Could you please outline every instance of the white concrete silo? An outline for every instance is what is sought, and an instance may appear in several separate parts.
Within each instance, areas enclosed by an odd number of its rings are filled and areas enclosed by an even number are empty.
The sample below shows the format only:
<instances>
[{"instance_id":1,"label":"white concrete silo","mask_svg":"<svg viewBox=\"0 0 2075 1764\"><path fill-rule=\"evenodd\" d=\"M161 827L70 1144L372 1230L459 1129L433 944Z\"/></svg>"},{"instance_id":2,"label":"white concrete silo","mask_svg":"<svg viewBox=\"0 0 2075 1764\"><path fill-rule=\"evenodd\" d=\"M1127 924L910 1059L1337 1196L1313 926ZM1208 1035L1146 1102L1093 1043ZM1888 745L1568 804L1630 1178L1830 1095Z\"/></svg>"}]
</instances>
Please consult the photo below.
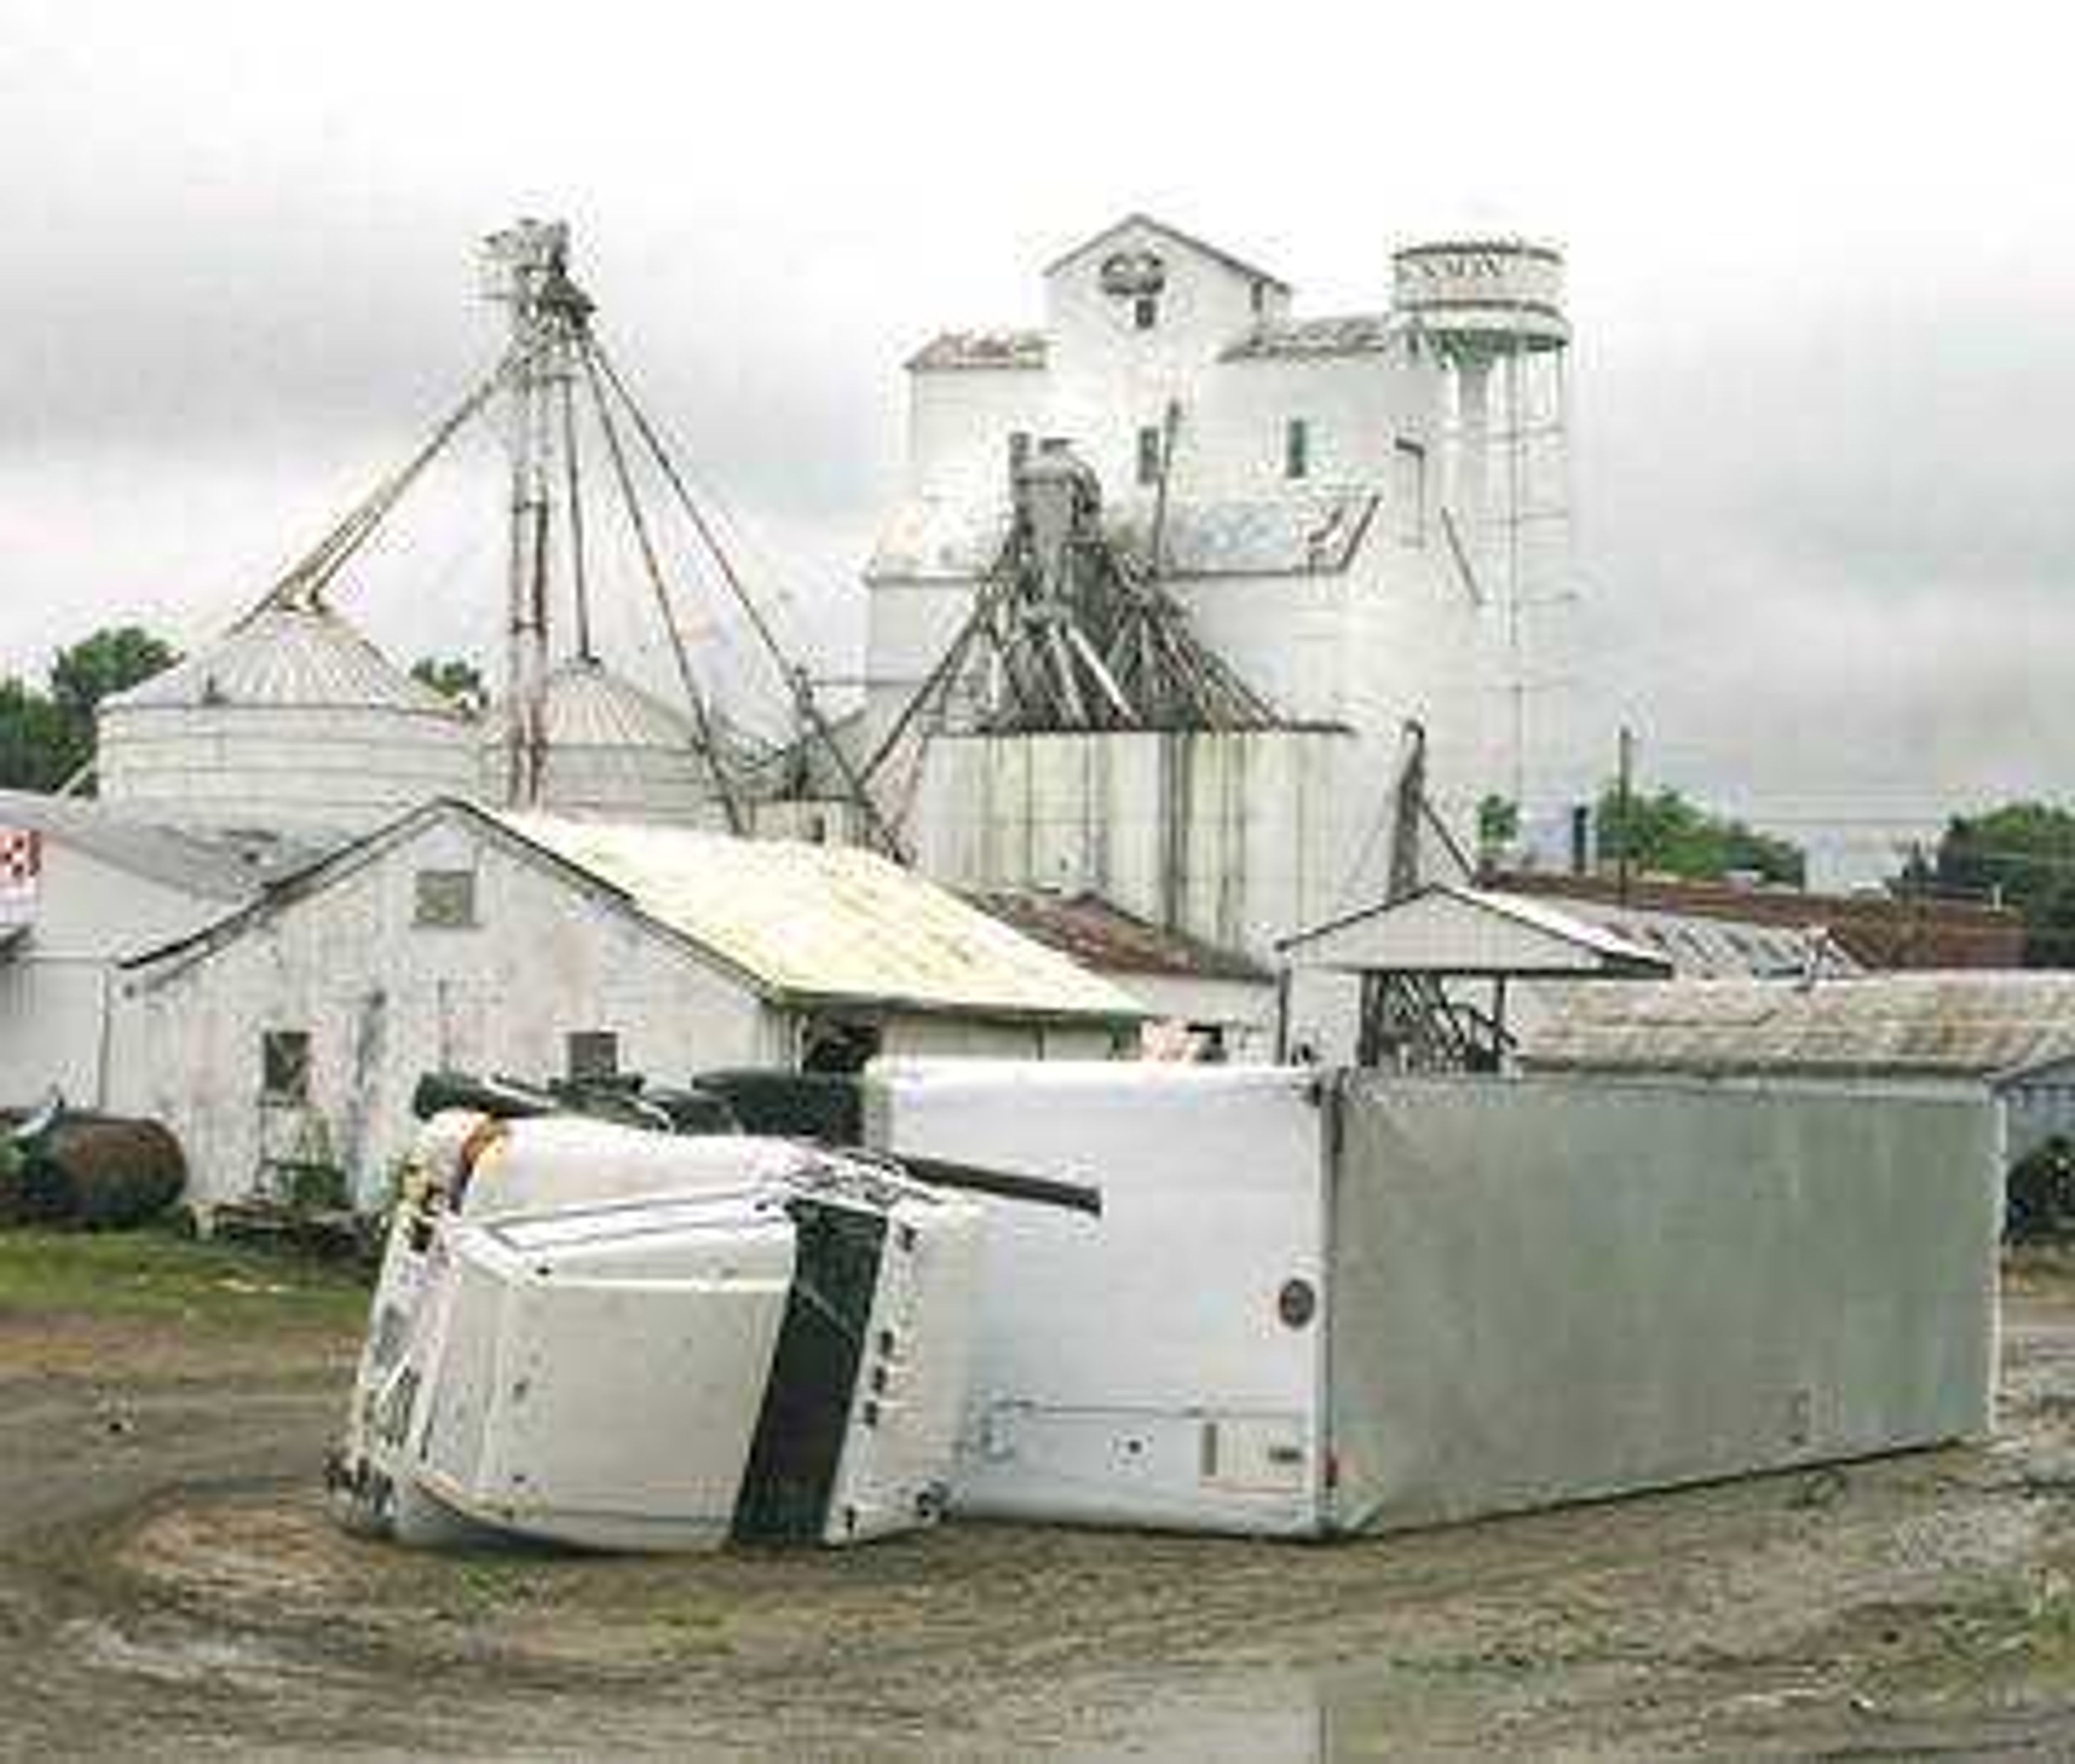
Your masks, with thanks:
<instances>
[{"instance_id":1,"label":"white concrete silo","mask_svg":"<svg viewBox=\"0 0 2075 1764\"><path fill-rule=\"evenodd\" d=\"M545 812L578 818L725 827L726 817L690 718L595 660L575 656L559 663L546 676L542 698L543 748L539 764L537 808ZM511 744L507 713L502 701L487 718L481 737L486 793L496 801L505 774Z\"/></svg>"},{"instance_id":2,"label":"white concrete silo","mask_svg":"<svg viewBox=\"0 0 2075 1764\"><path fill-rule=\"evenodd\" d=\"M217 641L99 707L97 772L101 799L145 814L204 826L364 831L434 796L474 796L479 780L472 719L461 708L391 665L364 636L320 600L273 601L260 607Z\"/></svg>"}]
</instances>

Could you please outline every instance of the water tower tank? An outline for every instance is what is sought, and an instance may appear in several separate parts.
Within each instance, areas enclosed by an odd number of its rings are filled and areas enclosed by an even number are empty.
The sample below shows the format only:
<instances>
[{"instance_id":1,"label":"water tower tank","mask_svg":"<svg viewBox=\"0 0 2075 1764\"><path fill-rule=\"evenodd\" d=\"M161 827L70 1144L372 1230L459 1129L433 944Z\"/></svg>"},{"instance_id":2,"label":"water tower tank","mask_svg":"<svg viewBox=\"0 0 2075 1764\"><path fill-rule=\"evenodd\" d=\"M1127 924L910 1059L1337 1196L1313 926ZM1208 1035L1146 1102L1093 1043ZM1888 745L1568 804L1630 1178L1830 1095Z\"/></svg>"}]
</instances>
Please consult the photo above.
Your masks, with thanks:
<instances>
[{"instance_id":1,"label":"water tower tank","mask_svg":"<svg viewBox=\"0 0 2075 1764\"><path fill-rule=\"evenodd\" d=\"M100 706L97 773L101 800L206 826L367 830L435 796L475 793L475 739L467 715L438 694L392 666L370 642L325 605L272 603L243 620L221 640Z\"/></svg>"},{"instance_id":2,"label":"water tower tank","mask_svg":"<svg viewBox=\"0 0 2075 1764\"><path fill-rule=\"evenodd\" d=\"M1465 239L1419 244L1394 253L1394 304L1399 313L1421 321L1426 330L1452 351L1497 355L1559 350L1568 344L1571 332L1563 313L1564 273L1562 254L1552 247L1516 239Z\"/></svg>"},{"instance_id":3,"label":"water tower tank","mask_svg":"<svg viewBox=\"0 0 2075 1764\"><path fill-rule=\"evenodd\" d=\"M546 677L545 700L545 749L539 810L569 817L707 826L723 824L711 774L689 717L594 660L578 657L561 662ZM487 719L483 755L487 794L502 800L507 757L504 718L500 709Z\"/></svg>"}]
</instances>

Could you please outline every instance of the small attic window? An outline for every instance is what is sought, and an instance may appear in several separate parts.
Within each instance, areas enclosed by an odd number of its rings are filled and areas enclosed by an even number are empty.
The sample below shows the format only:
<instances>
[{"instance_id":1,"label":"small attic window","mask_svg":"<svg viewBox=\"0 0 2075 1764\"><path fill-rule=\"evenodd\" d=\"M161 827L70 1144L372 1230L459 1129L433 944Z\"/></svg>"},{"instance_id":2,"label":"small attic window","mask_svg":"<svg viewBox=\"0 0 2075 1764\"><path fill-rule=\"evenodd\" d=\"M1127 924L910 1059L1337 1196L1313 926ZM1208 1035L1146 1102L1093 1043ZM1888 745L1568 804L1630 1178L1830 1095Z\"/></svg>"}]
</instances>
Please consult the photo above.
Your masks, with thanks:
<instances>
[{"instance_id":1,"label":"small attic window","mask_svg":"<svg viewBox=\"0 0 2075 1764\"><path fill-rule=\"evenodd\" d=\"M1152 329L1157 325L1158 303L1158 296L1149 293L1141 293L1134 297L1133 306L1134 328L1141 331Z\"/></svg>"},{"instance_id":2,"label":"small attic window","mask_svg":"<svg viewBox=\"0 0 2075 1764\"><path fill-rule=\"evenodd\" d=\"M1264 316L1266 309L1267 288L1265 282L1259 278L1256 278L1250 283L1249 292L1251 311L1257 318Z\"/></svg>"},{"instance_id":3,"label":"small attic window","mask_svg":"<svg viewBox=\"0 0 2075 1764\"><path fill-rule=\"evenodd\" d=\"M472 869L425 869L415 872L414 924L419 927L441 929L472 928L478 923L476 907L476 876Z\"/></svg>"}]
</instances>

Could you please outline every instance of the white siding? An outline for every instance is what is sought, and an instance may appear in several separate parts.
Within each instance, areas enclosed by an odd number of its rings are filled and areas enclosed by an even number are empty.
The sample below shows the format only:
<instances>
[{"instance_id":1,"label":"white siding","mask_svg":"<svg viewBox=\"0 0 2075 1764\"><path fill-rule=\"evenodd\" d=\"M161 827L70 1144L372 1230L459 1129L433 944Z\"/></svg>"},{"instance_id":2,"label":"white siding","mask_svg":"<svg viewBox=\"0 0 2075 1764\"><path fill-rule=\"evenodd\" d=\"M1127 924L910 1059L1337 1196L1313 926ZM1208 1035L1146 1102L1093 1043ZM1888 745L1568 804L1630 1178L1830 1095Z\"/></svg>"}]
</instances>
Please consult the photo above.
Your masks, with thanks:
<instances>
[{"instance_id":1,"label":"white siding","mask_svg":"<svg viewBox=\"0 0 2075 1764\"><path fill-rule=\"evenodd\" d=\"M118 1105L121 1080L110 1058L120 1001L114 964L122 955L184 934L227 910L226 902L200 896L129 873L46 834L34 918L24 938L0 959L0 1104L23 1107L56 1087L71 1104L84 1107Z\"/></svg>"},{"instance_id":2,"label":"white siding","mask_svg":"<svg viewBox=\"0 0 2075 1764\"><path fill-rule=\"evenodd\" d=\"M441 1066L536 1077L560 1075L569 1031L605 1029L618 1035L622 1068L680 1081L701 1065L760 1064L784 1054L780 1021L751 992L586 892L452 826L436 825L352 875L246 930L209 958L170 969L140 990L147 1106L172 1124L189 1152L193 1197L207 1203L248 1192L260 1162L259 1045L263 1030L304 1029L313 1035L312 1099L335 1157L363 1200L372 1200L409 1134L409 1095L420 1073ZM417 869L476 867L479 925L474 930L420 929L412 923Z\"/></svg>"}]
</instances>

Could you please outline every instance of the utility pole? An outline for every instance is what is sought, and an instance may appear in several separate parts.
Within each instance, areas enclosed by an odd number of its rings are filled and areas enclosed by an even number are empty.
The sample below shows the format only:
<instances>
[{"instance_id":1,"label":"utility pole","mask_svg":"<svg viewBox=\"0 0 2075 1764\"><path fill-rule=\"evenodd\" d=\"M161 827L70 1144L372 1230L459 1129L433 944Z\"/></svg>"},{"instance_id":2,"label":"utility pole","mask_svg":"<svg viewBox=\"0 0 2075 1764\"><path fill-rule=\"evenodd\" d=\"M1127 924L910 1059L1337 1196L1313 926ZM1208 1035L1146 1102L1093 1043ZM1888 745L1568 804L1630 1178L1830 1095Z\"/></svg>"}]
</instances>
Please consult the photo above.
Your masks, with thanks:
<instances>
[{"instance_id":1,"label":"utility pole","mask_svg":"<svg viewBox=\"0 0 2075 1764\"><path fill-rule=\"evenodd\" d=\"M1619 729L1617 795L1617 819L1620 831L1617 859L1617 899L1625 908L1630 901L1633 834L1632 804L1634 738L1632 730L1625 725Z\"/></svg>"}]
</instances>

